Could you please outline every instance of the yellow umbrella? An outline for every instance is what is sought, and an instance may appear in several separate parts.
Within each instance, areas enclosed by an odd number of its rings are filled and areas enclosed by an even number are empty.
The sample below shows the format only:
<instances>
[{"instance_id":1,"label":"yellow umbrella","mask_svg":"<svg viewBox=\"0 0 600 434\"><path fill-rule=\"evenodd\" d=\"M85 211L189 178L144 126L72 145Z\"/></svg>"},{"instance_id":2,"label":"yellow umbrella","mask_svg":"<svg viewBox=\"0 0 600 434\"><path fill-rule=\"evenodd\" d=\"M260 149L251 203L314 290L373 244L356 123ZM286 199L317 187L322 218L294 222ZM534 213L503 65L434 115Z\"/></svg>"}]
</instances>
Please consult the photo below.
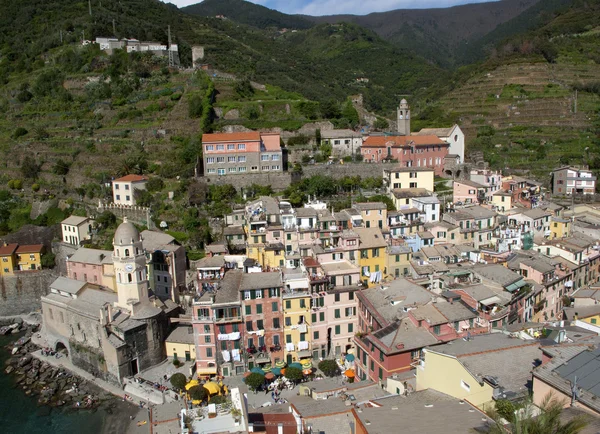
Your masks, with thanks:
<instances>
[{"instance_id":1,"label":"yellow umbrella","mask_svg":"<svg viewBox=\"0 0 600 434\"><path fill-rule=\"evenodd\" d=\"M307 361L302 363L302 369L304 370L311 369L312 367L312 363L311 361Z\"/></svg>"},{"instance_id":2,"label":"yellow umbrella","mask_svg":"<svg viewBox=\"0 0 600 434\"><path fill-rule=\"evenodd\" d=\"M220 392L220 388L218 384L214 382L207 382L202 386L207 390L210 395L219 394Z\"/></svg>"},{"instance_id":3,"label":"yellow umbrella","mask_svg":"<svg viewBox=\"0 0 600 434\"><path fill-rule=\"evenodd\" d=\"M186 384L185 388L186 390L190 390L193 387L198 385L199 384L197 380L191 380L190 382Z\"/></svg>"}]
</instances>

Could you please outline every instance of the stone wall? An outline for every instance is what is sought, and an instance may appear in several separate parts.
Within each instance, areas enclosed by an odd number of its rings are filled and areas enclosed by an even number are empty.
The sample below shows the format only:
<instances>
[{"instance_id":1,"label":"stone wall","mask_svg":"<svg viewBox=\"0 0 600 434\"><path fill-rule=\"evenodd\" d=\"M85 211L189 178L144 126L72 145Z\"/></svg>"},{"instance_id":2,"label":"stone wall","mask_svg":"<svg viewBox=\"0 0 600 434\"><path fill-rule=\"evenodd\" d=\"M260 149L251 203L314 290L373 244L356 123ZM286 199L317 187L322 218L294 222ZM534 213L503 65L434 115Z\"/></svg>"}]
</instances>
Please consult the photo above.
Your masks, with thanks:
<instances>
[{"instance_id":1,"label":"stone wall","mask_svg":"<svg viewBox=\"0 0 600 434\"><path fill-rule=\"evenodd\" d=\"M56 270L42 270L40 271L34 271L18 272L13 276L6 276L0 277L0 316L5 316L25 314L41 310L41 296L46 295L50 285L58 276Z\"/></svg>"},{"instance_id":2,"label":"stone wall","mask_svg":"<svg viewBox=\"0 0 600 434\"><path fill-rule=\"evenodd\" d=\"M155 229L155 226L152 220L149 208L138 206L133 206L113 204L107 204L100 202L98 208L98 212L101 213L105 211L109 211L114 214L117 218L122 219L125 217L130 221L136 224L148 227L150 229Z\"/></svg>"},{"instance_id":3,"label":"stone wall","mask_svg":"<svg viewBox=\"0 0 600 434\"><path fill-rule=\"evenodd\" d=\"M383 169L392 169L398 167L398 163L345 163L343 164L334 164L330 165L322 164L303 166L303 177L310 177L316 175L322 175L329 176L335 179L339 179L345 176L361 176L361 178L372 177L383 177Z\"/></svg>"},{"instance_id":4,"label":"stone wall","mask_svg":"<svg viewBox=\"0 0 600 434\"><path fill-rule=\"evenodd\" d=\"M287 172L281 172L279 173L263 173L226 176L205 176L204 179L209 184L220 185L231 184L237 189L250 186L251 184L266 185L271 185L275 191L281 191L288 187L291 183L291 173Z\"/></svg>"}]
</instances>

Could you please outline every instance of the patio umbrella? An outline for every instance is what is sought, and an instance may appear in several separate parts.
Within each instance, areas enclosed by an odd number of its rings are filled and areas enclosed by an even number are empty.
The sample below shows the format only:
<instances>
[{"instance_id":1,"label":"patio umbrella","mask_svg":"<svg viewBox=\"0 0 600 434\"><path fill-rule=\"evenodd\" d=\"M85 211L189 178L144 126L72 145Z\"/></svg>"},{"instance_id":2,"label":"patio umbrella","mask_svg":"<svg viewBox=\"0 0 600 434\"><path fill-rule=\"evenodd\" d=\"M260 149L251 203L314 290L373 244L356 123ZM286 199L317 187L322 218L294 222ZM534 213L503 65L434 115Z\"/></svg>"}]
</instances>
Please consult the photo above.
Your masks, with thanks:
<instances>
[{"instance_id":1,"label":"patio umbrella","mask_svg":"<svg viewBox=\"0 0 600 434\"><path fill-rule=\"evenodd\" d=\"M301 363L303 371L304 370L311 369L312 367L312 362L310 361L306 361Z\"/></svg>"},{"instance_id":2,"label":"patio umbrella","mask_svg":"<svg viewBox=\"0 0 600 434\"><path fill-rule=\"evenodd\" d=\"M250 370L251 373L256 373L260 374L264 376L265 374L265 372L259 367L255 367Z\"/></svg>"},{"instance_id":3,"label":"patio umbrella","mask_svg":"<svg viewBox=\"0 0 600 434\"><path fill-rule=\"evenodd\" d=\"M281 369L276 367L271 370L271 373L275 375L275 376L279 376L283 373L281 373Z\"/></svg>"},{"instance_id":4,"label":"patio umbrella","mask_svg":"<svg viewBox=\"0 0 600 434\"><path fill-rule=\"evenodd\" d=\"M281 360L277 362L276 361L275 366L277 368L285 368L286 364L286 362L282 360Z\"/></svg>"},{"instance_id":5,"label":"patio umbrella","mask_svg":"<svg viewBox=\"0 0 600 434\"><path fill-rule=\"evenodd\" d=\"M347 354L345 357L346 360L350 362L353 362L355 360L355 356L352 354Z\"/></svg>"},{"instance_id":6,"label":"patio umbrella","mask_svg":"<svg viewBox=\"0 0 600 434\"><path fill-rule=\"evenodd\" d=\"M282 368L281 371L281 375L285 375L286 371L286 368Z\"/></svg>"},{"instance_id":7,"label":"patio umbrella","mask_svg":"<svg viewBox=\"0 0 600 434\"><path fill-rule=\"evenodd\" d=\"M193 387L198 385L199 384L197 380L191 380L190 382L186 384L185 389L188 390Z\"/></svg>"},{"instance_id":8,"label":"patio umbrella","mask_svg":"<svg viewBox=\"0 0 600 434\"><path fill-rule=\"evenodd\" d=\"M203 386L208 392L210 395L219 394L220 392L220 388L218 384L214 382L206 382Z\"/></svg>"},{"instance_id":9,"label":"patio umbrella","mask_svg":"<svg viewBox=\"0 0 600 434\"><path fill-rule=\"evenodd\" d=\"M288 366L291 368L291 367L302 370L302 365L300 363L296 362L292 363Z\"/></svg>"},{"instance_id":10,"label":"patio umbrella","mask_svg":"<svg viewBox=\"0 0 600 434\"><path fill-rule=\"evenodd\" d=\"M262 368L262 369L265 373L270 372L271 372L272 368L270 364L268 364L263 367Z\"/></svg>"},{"instance_id":11,"label":"patio umbrella","mask_svg":"<svg viewBox=\"0 0 600 434\"><path fill-rule=\"evenodd\" d=\"M265 379L269 380L273 380L275 377L275 376L272 372L268 372L265 376Z\"/></svg>"},{"instance_id":12,"label":"patio umbrella","mask_svg":"<svg viewBox=\"0 0 600 434\"><path fill-rule=\"evenodd\" d=\"M353 378L355 377L355 373L354 370L350 369L349 369L344 372L344 375L349 378Z\"/></svg>"},{"instance_id":13,"label":"patio umbrella","mask_svg":"<svg viewBox=\"0 0 600 434\"><path fill-rule=\"evenodd\" d=\"M304 375L311 375L312 373L312 369L306 369L302 371Z\"/></svg>"}]
</instances>

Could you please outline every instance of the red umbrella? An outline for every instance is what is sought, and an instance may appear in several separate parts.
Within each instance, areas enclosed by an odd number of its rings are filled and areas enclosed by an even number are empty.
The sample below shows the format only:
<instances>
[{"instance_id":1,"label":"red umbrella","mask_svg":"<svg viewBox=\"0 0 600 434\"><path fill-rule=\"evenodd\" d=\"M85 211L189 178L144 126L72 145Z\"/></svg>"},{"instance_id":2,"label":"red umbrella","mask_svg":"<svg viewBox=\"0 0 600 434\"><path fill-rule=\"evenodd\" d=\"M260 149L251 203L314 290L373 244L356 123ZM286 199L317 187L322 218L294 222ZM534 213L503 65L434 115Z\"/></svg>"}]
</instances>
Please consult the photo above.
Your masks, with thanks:
<instances>
[{"instance_id":1,"label":"red umbrella","mask_svg":"<svg viewBox=\"0 0 600 434\"><path fill-rule=\"evenodd\" d=\"M269 373L265 374L265 379L270 380L274 379L275 377L275 375L271 372L267 372Z\"/></svg>"},{"instance_id":2,"label":"red umbrella","mask_svg":"<svg viewBox=\"0 0 600 434\"><path fill-rule=\"evenodd\" d=\"M306 369L302 371L304 375L311 375L312 373L312 369Z\"/></svg>"}]
</instances>

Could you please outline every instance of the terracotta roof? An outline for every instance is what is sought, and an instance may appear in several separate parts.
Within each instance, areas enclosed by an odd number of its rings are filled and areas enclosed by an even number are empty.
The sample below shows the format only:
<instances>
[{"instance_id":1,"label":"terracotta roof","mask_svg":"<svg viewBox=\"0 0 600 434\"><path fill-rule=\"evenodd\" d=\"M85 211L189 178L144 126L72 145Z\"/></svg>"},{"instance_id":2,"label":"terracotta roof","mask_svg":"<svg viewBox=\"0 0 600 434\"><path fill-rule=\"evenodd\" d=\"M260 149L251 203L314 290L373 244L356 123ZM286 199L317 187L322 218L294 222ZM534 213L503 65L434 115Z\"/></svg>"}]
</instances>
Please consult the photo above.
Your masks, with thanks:
<instances>
[{"instance_id":1,"label":"terracotta roof","mask_svg":"<svg viewBox=\"0 0 600 434\"><path fill-rule=\"evenodd\" d=\"M219 142L226 142L249 141L260 141L261 137L260 132L256 132L251 132L229 133L221 133L203 134L202 139L202 143Z\"/></svg>"},{"instance_id":2,"label":"terracotta roof","mask_svg":"<svg viewBox=\"0 0 600 434\"><path fill-rule=\"evenodd\" d=\"M18 246L19 245L15 243L13 244L9 244L5 246L0 247L0 256L6 256L11 255L14 253Z\"/></svg>"},{"instance_id":3,"label":"terracotta roof","mask_svg":"<svg viewBox=\"0 0 600 434\"><path fill-rule=\"evenodd\" d=\"M123 177L114 180L113 182L134 182L147 181L149 178L147 176L141 175L130 174Z\"/></svg>"},{"instance_id":4,"label":"terracotta roof","mask_svg":"<svg viewBox=\"0 0 600 434\"><path fill-rule=\"evenodd\" d=\"M38 244L34 245L22 245L17 248L16 253L40 253L44 247L44 245L42 244Z\"/></svg>"},{"instance_id":5,"label":"terracotta roof","mask_svg":"<svg viewBox=\"0 0 600 434\"><path fill-rule=\"evenodd\" d=\"M363 143L362 147L383 147L388 146L397 147L415 145L415 146L434 145L447 145L447 143L434 135L424 135L422 136L369 136Z\"/></svg>"},{"instance_id":6,"label":"terracotta roof","mask_svg":"<svg viewBox=\"0 0 600 434\"><path fill-rule=\"evenodd\" d=\"M281 151L280 137L279 133L264 133L259 136L263 142L266 151Z\"/></svg>"}]
</instances>

